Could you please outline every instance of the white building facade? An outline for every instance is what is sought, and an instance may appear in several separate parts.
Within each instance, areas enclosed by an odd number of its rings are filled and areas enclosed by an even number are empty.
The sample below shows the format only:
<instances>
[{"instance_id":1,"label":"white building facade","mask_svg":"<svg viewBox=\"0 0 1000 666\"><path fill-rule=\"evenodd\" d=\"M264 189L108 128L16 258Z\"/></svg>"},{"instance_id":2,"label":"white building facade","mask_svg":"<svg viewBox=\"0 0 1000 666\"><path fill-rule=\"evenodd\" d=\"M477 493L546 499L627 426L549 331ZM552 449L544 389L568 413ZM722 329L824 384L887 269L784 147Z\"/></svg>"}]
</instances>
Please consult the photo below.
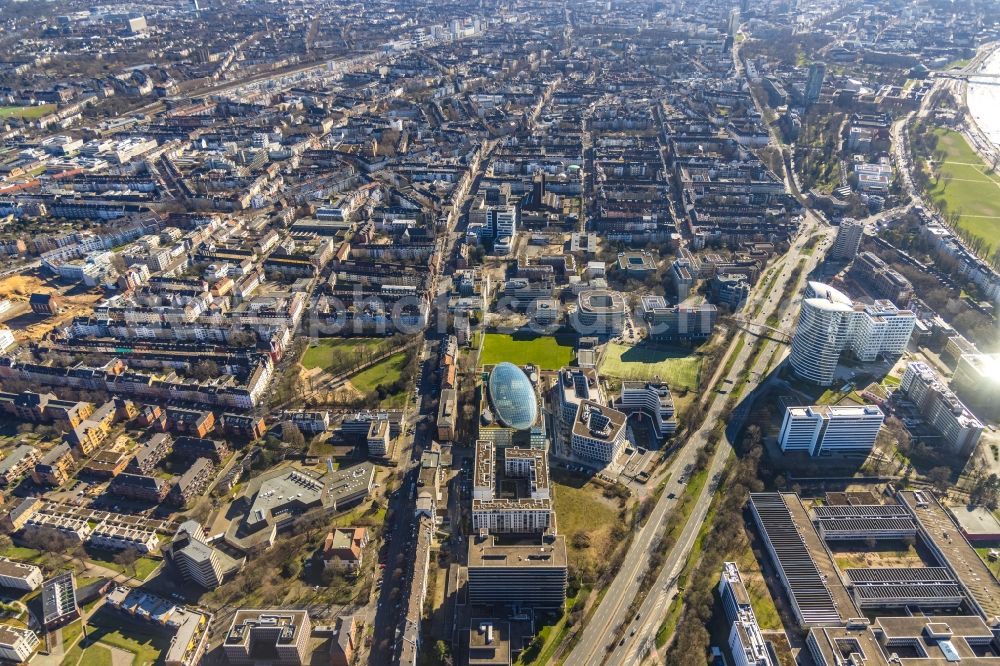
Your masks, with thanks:
<instances>
[{"instance_id":1,"label":"white building facade","mask_svg":"<svg viewBox=\"0 0 1000 666\"><path fill-rule=\"evenodd\" d=\"M859 406L818 406L788 407L779 433L779 446L783 452L803 451L811 456L858 454L867 454L873 447L884 419L884 414L876 405Z\"/></svg>"},{"instance_id":2,"label":"white building facade","mask_svg":"<svg viewBox=\"0 0 1000 666\"><path fill-rule=\"evenodd\" d=\"M841 353L848 349L862 362L872 362L881 355L898 356L905 350L917 319L912 311L899 309L888 300L880 300L869 306L857 304L839 290L819 282L810 282L806 290L792 342L789 363L797 376L818 385L827 386L833 383Z\"/></svg>"}]
</instances>

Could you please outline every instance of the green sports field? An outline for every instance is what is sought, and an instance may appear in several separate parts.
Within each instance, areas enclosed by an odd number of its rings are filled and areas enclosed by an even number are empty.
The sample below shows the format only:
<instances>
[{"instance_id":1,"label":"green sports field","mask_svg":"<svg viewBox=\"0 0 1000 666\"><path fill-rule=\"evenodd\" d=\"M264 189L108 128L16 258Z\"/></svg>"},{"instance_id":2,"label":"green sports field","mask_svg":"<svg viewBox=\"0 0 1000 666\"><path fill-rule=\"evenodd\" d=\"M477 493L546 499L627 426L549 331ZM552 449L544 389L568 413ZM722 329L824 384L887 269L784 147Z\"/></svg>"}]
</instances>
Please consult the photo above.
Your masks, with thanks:
<instances>
[{"instance_id":1,"label":"green sports field","mask_svg":"<svg viewBox=\"0 0 1000 666\"><path fill-rule=\"evenodd\" d=\"M645 380L658 377L674 389L684 388L692 390L697 388L702 359L698 356L692 355L688 350L651 347L645 345L629 346L612 343L608 346L599 370L601 375L626 379Z\"/></svg>"},{"instance_id":2,"label":"green sports field","mask_svg":"<svg viewBox=\"0 0 1000 666\"><path fill-rule=\"evenodd\" d=\"M959 226L985 241L983 255L989 257L1000 248L1000 175L993 173L968 144L961 134L950 130L939 129L934 132L939 137L937 150L944 153L944 158L938 167L942 177L936 184L932 183L928 191L930 198L947 213L960 213Z\"/></svg>"},{"instance_id":3,"label":"green sports field","mask_svg":"<svg viewBox=\"0 0 1000 666\"><path fill-rule=\"evenodd\" d=\"M0 118L13 117L28 119L36 119L52 113L57 108L55 104L46 104L48 105L15 107L0 107Z\"/></svg>"},{"instance_id":4,"label":"green sports field","mask_svg":"<svg viewBox=\"0 0 1000 666\"><path fill-rule=\"evenodd\" d=\"M573 343L569 339L549 336L538 336L526 334L514 334L486 333L480 358L481 365L493 365L505 361L520 365L532 364L543 370L556 370L571 363L575 355Z\"/></svg>"}]
</instances>

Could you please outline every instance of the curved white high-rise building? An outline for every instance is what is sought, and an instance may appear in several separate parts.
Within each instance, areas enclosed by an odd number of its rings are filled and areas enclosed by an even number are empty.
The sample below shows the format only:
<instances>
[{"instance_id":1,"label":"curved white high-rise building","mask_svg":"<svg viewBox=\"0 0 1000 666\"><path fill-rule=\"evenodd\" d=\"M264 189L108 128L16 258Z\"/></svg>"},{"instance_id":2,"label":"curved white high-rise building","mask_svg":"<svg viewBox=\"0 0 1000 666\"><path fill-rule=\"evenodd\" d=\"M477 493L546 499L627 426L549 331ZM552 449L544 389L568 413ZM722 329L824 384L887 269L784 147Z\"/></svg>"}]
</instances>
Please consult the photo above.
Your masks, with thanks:
<instances>
[{"instance_id":1,"label":"curved white high-rise building","mask_svg":"<svg viewBox=\"0 0 1000 666\"><path fill-rule=\"evenodd\" d=\"M823 283L811 281L807 287L802 304L799 319L792 341L792 349L789 361L796 375L803 379L824 386L832 384L841 351L848 349L862 362L873 362L879 355L901 355L907 346L916 318L912 311L898 309L890 301L880 300L868 306L853 303L850 298L838 290Z\"/></svg>"},{"instance_id":2,"label":"curved white high-rise building","mask_svg":"<svg viewBox=\"0 0 1000 666\"><path fill-rule=\"evenodd\" d=\"M799 319L793 337L789 362L796 375L805 380L822 385L832 384L840 355L851 338L855 311L851 299L837 289L818 282L809 282L801 307Z\"/></svg>"}]
</instances>

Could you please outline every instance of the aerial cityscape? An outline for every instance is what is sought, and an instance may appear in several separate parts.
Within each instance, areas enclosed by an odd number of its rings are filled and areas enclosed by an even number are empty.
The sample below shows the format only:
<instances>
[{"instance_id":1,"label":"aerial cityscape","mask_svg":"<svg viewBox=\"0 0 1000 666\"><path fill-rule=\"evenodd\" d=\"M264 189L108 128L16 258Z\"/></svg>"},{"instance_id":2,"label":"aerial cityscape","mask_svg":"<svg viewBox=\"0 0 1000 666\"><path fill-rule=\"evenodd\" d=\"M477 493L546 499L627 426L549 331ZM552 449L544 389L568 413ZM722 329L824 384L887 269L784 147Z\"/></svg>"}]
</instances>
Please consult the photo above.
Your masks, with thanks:
<instances>
[{"instance_id":1,"label":"aerial cityscape","mask_svg":"<svg viewBox=\"0 0 1000 666\"><path fill-rule=\"evenodd\" d=\"M0 0L0 662L44 666L557 666L1000 666L1000 3L995 0L466 0Z\"/></svg>"}]
</instances>

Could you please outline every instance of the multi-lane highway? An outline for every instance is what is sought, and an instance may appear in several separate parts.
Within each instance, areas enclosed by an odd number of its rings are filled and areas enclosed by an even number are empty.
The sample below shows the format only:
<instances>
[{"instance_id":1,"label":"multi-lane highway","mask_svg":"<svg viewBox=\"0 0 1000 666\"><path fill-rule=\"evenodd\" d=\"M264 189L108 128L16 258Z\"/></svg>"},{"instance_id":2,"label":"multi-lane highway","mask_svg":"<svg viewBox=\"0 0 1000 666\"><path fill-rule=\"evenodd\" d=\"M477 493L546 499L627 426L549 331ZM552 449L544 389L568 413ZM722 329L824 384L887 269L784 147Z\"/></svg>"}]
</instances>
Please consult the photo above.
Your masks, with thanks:
<instances>
[{"instance_id":1,"label":"multi-lane highway","mask_svg":"<svg viewBox=\"0 0 1000 666\"><path fill-rule=\"evenodd\" d=\"M642 645L636 638L647 638L651 629L653 636L663 618L650 615L660 597L651 594L644 606L648 612L640 611L639 630L609 656L607 650L616 627L628 618L622 616L640 592L640 582L650 556L658 545L660 533L670 512L674 509L684 488L678 481L682 476L684 469L693 464L698 452L721 417L726 397L715 390L722 385L733 390L741 374L750 362L753 351L752 337L742 346L737 342L741 336L734 336L729 353L736 349L737 356L726 376L722 377L724 366L720 364L706 398L711 403L701 427L691 435L670 462L670 481L643 527L635 537L619 571L569 657L567 663L594 665L606 663L635 663L627 658L636 652L635 646ZM800 259L807 239L818 233L828 238L834 231L812 216L808 216L789 252L775 264L781 268L770 287L763 281L757 285L747 306L747 311L758 311L755 321L763 323L772 313L783 310L790 304L777 302ZM682 567L710 503L712 494L707 484L694 508L683 534L669 555L660 577L652 589L664 593L663 586L679 562ZM727 443L720 446L712 463L710 478L721 470L731 448ZM743 395L749 394L757 384L759 375L751 373ZM819 261L821 253L815 252L807 263L809 269Z\"/></svg>"},{"instance_id":2,"label":"multi-lane highway","mask_svg":"<svg viewBox=\"0 0 1000 666\"><path fill-rule=\"evenodd\" d=\"M710 506L715 489L714 484L706 484L680 537L668 555L658 578L651 588L638 614L638 620L632 618L622 645L617 645L605 662L609 664L638 664L647 647L651 647L671 601L678 592L676 579L685 565ZM761 324L774 313L791 321L796 315L800 301L798 295L809 275L823 258L826 241L832 239L835 230L814 221L806 224L780 265L781 272L754 321ZM769 379L768 369L777 367L787 348L784 344L767 339L756 356L754 337L744 334L747 338L736 361L723 381L723 385L732 390L740 390L743 399L729 416L727 433L732 434L738 431L751 406L756 390ZM722 411L725 402L719 394L715 398L702 426L693 438L695 446L700 448L719 419L725 417ZM792 277L809 239L817 234L821 235L818 250L805 257L806 261L792 292L797 295L789 301L780 301L784 287ZM724 438L717 450L710 467L709 479L721 472L732 450L732 443Z\"/></svg>"},{"instance_id":3,"label":"multi-lane highway","mask_svg":"<svg viewBox=\"0 0 1000 666\"><path fill-rule=\"evenodd\" d=\"M659 576L636 619L622 617L633 601L641 593L640 584L651 554L656 549L667 517L675 507L683 490L679 480L695 458L723 413L726 398L716 390L724 384L726 393L733 389L750 362L754 347L749 333L734 336L726 355L737 354L734 363L720 364L709 386L709 407L700 428L689 436L669 464L670 482L632 543L617 574L593 616L584 628L567 662L576 664L631 663L656 633L673 589L670 583L688 556L713 495L711 484L706 484L679 539L671 551ZM784 312L783 317L789 317L790 304L778 301L801 258L808 240L818 233L828 239L834 231L814 214L808 212L788 253L774 262L781 271L771 280L762 280L754 287L745 311L756 313L755 322L763 325L774 312ZM710 468L710 479L720 472L732 449L729 441L719 446ZM615 629L624 621L636 624L627 629L625 641L620 645L614 643ZM749 395L765 373L751 373L742 394ZM822 252L815 252L807 258L807 269L801 272L802 280L820 260ZM733 47L734 64L739 75L744 75L738 47ZM785 178L789 191L798 192L787 168ZM746 344L738 342L745 336L749 338ZM730 368L725 377L721 376L726 367ZM772 131L772 142L778 142Z\"/></svg>"}]
</instances>

